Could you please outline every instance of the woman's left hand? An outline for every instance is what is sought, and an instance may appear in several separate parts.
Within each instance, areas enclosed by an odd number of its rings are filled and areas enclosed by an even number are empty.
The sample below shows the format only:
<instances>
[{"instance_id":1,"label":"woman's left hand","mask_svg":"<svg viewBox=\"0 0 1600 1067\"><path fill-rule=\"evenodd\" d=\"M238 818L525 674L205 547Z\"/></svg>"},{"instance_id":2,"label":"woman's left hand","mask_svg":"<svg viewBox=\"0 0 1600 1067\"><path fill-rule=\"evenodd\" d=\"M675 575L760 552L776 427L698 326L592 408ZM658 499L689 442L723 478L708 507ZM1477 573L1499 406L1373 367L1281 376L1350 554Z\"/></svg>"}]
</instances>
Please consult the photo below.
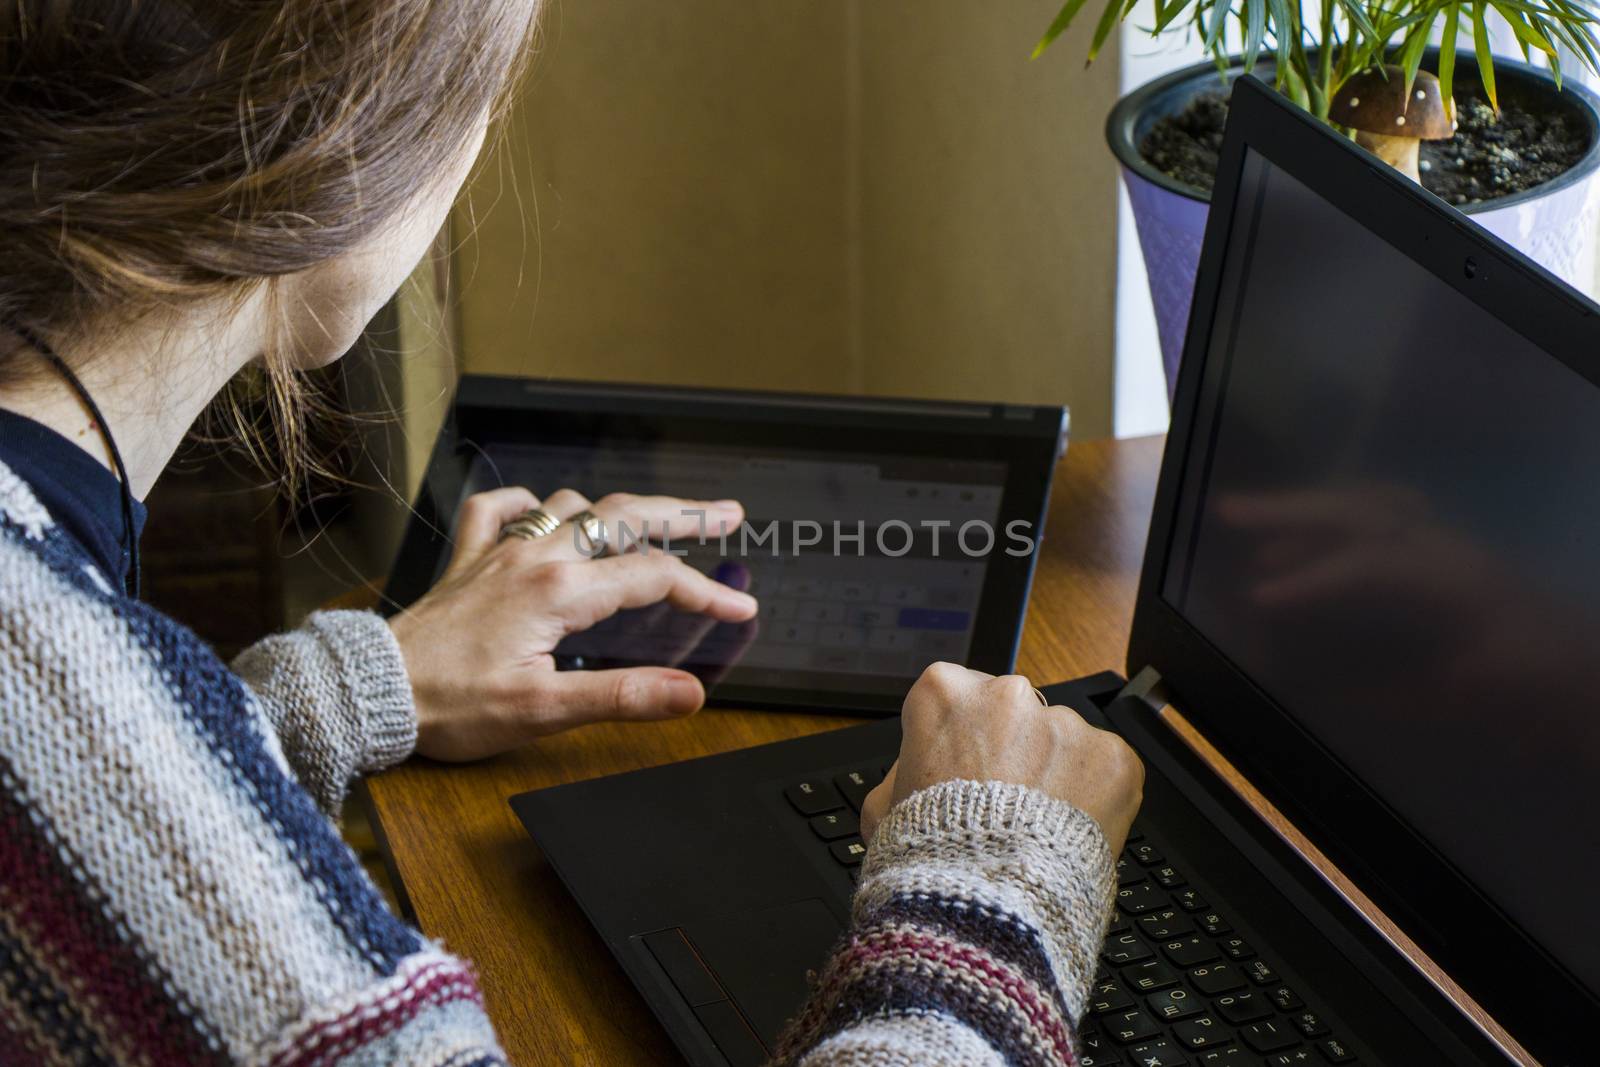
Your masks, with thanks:
<instances>
[{"instance_id":1,"label":"woman's left hand","mask_svg":"<svg viewBox=\"0 0 1600 1067\"><path fill-rule=\"evenodd\" d=\"M686 671L663 667L557 671L552 652L565 635L589 628L620 610L661 603L722 622L742 622L756 615L757 601L698 572L675 555L654 551L586 559L567 525L540 539L498 538L502 525L536 506L563 520L588 509L603 520L613 539L621 528L679 540L736 526L744 515L735 501L705 502L614 494L592 504L575 492L562 489L543 502L523 488L506 488L473 495L463 504L452 561L435 588L389 622L404 655L418 713L418 754L445 760L473 760L517 747L537 737L598 720L658 720L691 714L704 704L703 684Z\"/></svg>"}]
</instances>

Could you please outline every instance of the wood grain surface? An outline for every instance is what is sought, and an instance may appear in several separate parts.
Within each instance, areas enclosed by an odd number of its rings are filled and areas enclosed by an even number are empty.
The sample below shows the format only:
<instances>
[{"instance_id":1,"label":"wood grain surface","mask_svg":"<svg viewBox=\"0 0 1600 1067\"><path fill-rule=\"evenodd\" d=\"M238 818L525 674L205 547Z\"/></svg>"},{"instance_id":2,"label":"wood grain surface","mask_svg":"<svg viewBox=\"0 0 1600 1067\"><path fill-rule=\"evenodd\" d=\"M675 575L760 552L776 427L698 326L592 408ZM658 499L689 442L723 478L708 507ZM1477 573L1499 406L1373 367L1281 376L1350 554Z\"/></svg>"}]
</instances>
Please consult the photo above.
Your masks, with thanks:
<instances>
[{"instance_id":1,"label":"wood grain surface","mask_svg":"<svg viewBox=\"0 0 1600 1067\"><path fill-rule=\"evenodd\" d=\"M416 759L367 781L371 810L417 922L425 932L476 963L490 1014L513 1062L524 1065L680 1065L682 1059L510 811L506 798L519 792L837 728L857 721L841 717L716 709L670 724L598 725L548 739L510 755L471 765L444 765ZM1017 667L1039 685L1109 669L1122 671L1162 446L1161 437L1073 444L1058 469ZM1171 708L1167 721L1294 845L1305 851L1309 844ZM1405 949L1404 937L1366 901L1370 920ZM1423 958L1422 969L1463 1003L1464 995ZM1323 860L1324 875L1339 888L1354 888ZM1467 1001L1462 1005L1490 1029L1494 1024ZM626 857L618 857L619 877L625 877Z\"/></svg>"}]
</instances>

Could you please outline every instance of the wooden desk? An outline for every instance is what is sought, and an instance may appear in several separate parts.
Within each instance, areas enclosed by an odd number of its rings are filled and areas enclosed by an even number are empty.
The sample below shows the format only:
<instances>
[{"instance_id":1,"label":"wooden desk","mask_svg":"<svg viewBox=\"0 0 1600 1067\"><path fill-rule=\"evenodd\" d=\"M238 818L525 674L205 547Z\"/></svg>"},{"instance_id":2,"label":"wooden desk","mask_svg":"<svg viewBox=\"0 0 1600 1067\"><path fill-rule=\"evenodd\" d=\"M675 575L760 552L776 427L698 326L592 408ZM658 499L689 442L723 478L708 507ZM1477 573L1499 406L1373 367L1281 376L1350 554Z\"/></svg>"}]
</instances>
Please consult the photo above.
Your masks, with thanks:
<instances>
[{"instance_id":1,"label":"wooden desk","mask_svg":"<svg viewBox=\"0 0 1600 1067\"><path fill-rule=\"evenodd\" d=\"M687 720L647 725L598 725L548 739L505 757L463 767L416 760L368 780L372 809L420 928L477 965L493 1022L515 1064L682 1065L669 1040L514 817L505 799L520 792L836 728L856 720L826 716L709 710ZM1107 669L1122 670L1162 446L1161 437L1116 442L1074 443L1059 467L1019 657L1019 670L1041 685ZM1481 1023L1494 1025L1232 769L1170 708L1166 719L1250 802L1385 934Z\"/></svg>"},{"instance_id":2,"label":"wooden desk","mask_svg":"<svg viewBox=\"0 0 1600 1067\"><path fill-rule=\"evenodd\" d=\"M536 851L505 801L518 792L744 747L851 724L851 718L709 709L687 720L648 725L597 725L548 739L504 757L462 767L415 760L368 780L372 808L419 926L477 965L491 1016L513 1062L520 1064L680 1065L681 1058L556 877ZM1058 473L1020 654L1019 670L1041 684L1122 666L1162 440L1073 443Z\"/></svg>"}]
</instances>

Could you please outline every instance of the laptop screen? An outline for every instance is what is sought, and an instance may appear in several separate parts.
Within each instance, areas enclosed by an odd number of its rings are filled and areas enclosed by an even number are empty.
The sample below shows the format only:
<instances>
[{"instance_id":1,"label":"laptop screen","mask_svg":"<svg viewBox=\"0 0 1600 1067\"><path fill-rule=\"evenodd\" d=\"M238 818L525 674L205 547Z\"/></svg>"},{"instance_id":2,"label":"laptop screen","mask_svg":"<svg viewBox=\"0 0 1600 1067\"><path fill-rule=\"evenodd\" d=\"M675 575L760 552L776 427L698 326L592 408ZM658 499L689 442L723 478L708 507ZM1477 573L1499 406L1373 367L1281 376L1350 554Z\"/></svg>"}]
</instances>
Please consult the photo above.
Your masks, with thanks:
<instances>
[{"instance_id":1,"label":"laptop screen","mask_svg":"<svg viewBox=\"0 0 1600 1067\"><path fill-rule=\"evenodd\" d=\"M667 662L699 674L710 684L902 694L925 666L937 660L967 661L990 561L996 553L1022 551L999 519L1009 465L998 460L695 442L658 439L535 444L492 443L478 453L462 495L502 485L569 487L594 500L619 487L638 494L741 501L748 517L740 528L699 530L665 545L693 566L760 598L761 616L750 624L721 624L661 607L625 611L563 641L555 653L567 666L608 667ZM660 531L618 529L613 539L656 537Z\"/></svg>"},{"instance_id":2,"label":"laptop screen","mask_svg":"<svg viewBox=\"0 0 1600 1067\"><path fill-rule=\"evenodd\" d=\"M1257 153L1247 150L1236 205L1161 595L1189 623L1507 915L1592 990L1600 987L1600 911L1592 903L1600 872L1600 731L1594 724L1600 669L1600 390Z\"/></svg>"}]
</instances>

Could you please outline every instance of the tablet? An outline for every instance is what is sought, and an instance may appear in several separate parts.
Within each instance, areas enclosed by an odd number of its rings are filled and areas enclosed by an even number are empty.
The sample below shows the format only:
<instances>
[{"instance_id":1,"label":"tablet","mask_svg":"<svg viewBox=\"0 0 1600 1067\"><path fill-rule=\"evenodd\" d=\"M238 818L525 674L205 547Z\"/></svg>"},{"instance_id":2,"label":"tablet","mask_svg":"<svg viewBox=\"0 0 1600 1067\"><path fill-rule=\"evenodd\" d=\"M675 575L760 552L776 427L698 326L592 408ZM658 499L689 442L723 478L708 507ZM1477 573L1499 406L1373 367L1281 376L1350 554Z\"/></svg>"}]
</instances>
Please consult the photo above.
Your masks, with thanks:
<instances>
[{"instance_id":1,"label":"tablet","mask_svg":"<svg viewBox=\"0 0 1600 1067\"><path fill-rule=\"evenodd\" d=\"M436 447L385 594L391 611L411 603L431 585L448 561L455 516L467 495L505 485L523 485L541 497L567 487L595 500L613 491L741 501L748 517L737 529L699 528L693 536L662 542L657 531L608 530L613 547L645 540L759 599L761 611L749 624L716 624L660 606L621 613L557 646L557 664L567 669L672 664L700 675L714 704L883 714L898 711L905 692L929 663L945 659L997 674L1012 670L1055 463L1064 447L1068 413L1061 407L971 404L683 389L466 376Z\"/></svg>"}]
</instances>

